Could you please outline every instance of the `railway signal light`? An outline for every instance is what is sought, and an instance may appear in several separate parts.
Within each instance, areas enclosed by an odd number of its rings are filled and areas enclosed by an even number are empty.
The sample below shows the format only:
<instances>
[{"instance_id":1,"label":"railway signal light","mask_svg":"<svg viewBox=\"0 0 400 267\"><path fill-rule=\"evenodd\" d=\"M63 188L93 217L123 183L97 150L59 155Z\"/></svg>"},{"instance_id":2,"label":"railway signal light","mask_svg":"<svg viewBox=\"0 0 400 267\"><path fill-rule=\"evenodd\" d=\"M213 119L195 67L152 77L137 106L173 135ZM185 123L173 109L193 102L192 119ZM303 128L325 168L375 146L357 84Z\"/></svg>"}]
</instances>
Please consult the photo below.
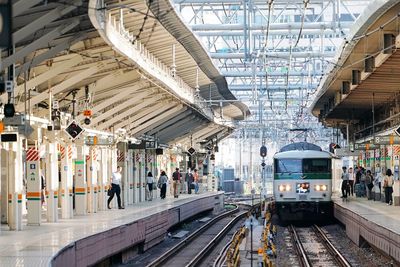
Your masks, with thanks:
<instances>
[{"instance_id":1,"label":"railway signal light","mask_svg":"<svg viewBox=\"0 0 400 267\"><path fill-rule=\"evenodd\" d=\"M92 115L92 110L87 109L83 111L83 115L85 116L84 122L86 125L90 125L91 122L90 118Z\"/></svg>"},{"instance_id":2,"label":"railway signal light","mask_svg":"<svg viewBox=\"0 0 400 267\"><path fill-rule=\"evenodd\" d=\"M260 148L260 156L262 157L266 157L267 155L267 149L265 145L262 145Z\"/></svg>"},{"instance_id":3,"label":"railway signal light","mask_svg":"<svg viewBox=\"0 0 400 267\"><path fill-rule=\"evenodd\" d=\"M14 116L15 112L14 104L10 103L8 103L4 105L4 115L6 118L10 118Z\"/></svg>"}]
</instances>

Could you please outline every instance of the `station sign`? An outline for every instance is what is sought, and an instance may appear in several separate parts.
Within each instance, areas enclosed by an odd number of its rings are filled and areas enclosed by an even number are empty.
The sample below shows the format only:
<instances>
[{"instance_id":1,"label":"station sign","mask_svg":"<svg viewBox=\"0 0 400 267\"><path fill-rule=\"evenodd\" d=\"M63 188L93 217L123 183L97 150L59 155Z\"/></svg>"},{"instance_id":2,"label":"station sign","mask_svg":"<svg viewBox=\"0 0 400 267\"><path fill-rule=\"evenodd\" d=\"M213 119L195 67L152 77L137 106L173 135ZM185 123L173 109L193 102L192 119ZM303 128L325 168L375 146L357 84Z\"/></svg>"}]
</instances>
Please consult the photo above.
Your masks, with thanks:
<instances>
[{"instance_id":1,"label":"station sign","mask_svg":"<svg viewBox=\"0 0 400 267\"><path fill-rule=\"evenodd\" d=\"M91 136L87 136L86 138L85 136L85 144L90 146L95 145L105 146L114 145L114 139L112 136L104 137Z\"/></svg>"},{"instance_id":2,"label":"station sign","mask_svg":"<svg viewBox=\"0 0 400 267\"><path fill-rule=\"evenodd\" d=\"M156 149L157 147L157 143L156 141L142 140L140 144L128 144L128 149Z\"/></svg>"}]
</instances>

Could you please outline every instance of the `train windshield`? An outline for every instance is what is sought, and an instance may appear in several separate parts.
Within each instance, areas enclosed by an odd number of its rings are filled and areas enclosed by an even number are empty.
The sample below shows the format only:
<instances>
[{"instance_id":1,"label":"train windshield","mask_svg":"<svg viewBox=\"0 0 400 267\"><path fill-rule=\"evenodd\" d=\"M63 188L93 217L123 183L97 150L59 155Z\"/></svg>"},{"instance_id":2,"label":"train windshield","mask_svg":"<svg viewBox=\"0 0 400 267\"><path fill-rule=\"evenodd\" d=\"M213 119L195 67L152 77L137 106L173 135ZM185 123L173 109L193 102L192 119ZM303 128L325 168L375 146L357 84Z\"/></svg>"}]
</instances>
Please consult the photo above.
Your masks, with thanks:
<instances>
[{"instance_id":1,"label":"train windshield","mask_svg":"<svg viewBox=\"0 0 400 267\"><path fill-rule=\"evenodd\" d=\"M275 167L276 173L301 173L302 171L302 160L300 159L277 159L275 162Z\"/></svg>"},{"instance_id":2,"label":"train windshield","mask_svg":"<svg viewBox=\"0 0 400 267\"><path fill-rule=\"evenodd\" d=\"M331 171L331 160L329 159L304 159L303 162L303 167L304 173L330 173Z\"/></svg>"},{"instance_id":3,"label":"train windshield","mask_svg":"<svg viewBox=\"0 0 400 267\"><path fill-rule=\"evenodd\" d=\"M275 173L283 173L281 174L288 173L331 173L331 159L275 159Z\"/></svg>"}]
</instances>

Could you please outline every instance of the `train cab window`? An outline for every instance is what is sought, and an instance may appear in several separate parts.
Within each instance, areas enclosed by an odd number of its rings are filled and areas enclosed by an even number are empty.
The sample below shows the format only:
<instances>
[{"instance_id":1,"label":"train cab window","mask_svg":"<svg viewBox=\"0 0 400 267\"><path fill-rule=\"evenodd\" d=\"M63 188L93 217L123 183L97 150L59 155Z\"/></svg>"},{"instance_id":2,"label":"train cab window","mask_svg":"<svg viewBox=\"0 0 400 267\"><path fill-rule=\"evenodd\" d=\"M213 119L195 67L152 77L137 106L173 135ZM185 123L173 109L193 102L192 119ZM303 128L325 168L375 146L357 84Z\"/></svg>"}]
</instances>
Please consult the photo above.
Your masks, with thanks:
<instances>
[{"instance_id":1,"label":"train cab window","mask_svg":"<svg viewBox=\"0 0 400 267\"><path fill-rule=\"evenodd\" d=\"M331 160L329 159L304 159L303 162L303 167L304 173L330 173L331 171Z\"/></svg>"},{"instance_id":2,"label":"train cab window","mask_svg":"<svg viewBox=\"0 0 400 267\"><path fill-rule=\"evenodd\" d=\"M302 171L302 160L300 159L276 159L275 162L275 167L276 173L301 173Z\"/></svg>"}]
</instances>

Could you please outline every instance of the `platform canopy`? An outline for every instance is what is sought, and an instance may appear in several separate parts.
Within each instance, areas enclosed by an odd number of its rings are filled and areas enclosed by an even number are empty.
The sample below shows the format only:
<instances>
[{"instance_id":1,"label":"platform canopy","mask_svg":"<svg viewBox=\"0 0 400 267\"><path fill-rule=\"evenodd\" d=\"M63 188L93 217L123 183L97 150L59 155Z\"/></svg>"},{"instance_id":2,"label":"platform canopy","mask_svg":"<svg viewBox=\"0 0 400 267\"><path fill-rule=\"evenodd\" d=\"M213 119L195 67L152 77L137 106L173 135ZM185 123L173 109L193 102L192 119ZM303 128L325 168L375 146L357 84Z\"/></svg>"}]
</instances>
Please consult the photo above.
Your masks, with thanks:
<instances>
[{"instance_id":1,"label":"platform canopy","mask_svg":"<svg viewBox=\"0 0 400 267\"><path fill-rule=\"evenodd\" d=\"M400 55L398 51L400 47L400 33L399 29L400 17L400 5L398 1L376 1L367 7L364 13L355 24L349 39L344 42L342 50L337 55L337 63L331 68L329 73L322 82L318 89L318 95L312 106L312 112L327 126L340 127L346 134L346 127L349 126L349 134L357 139L370 137L378 133L387 134L386 130L396 128L399 123L399 95L400 73L399 65Z\"/></svg>"},{"instance_id":2,"label":"platform canopy","mask_svg":"<svg viewBox=\"0 0 400 267\"><path fill-rule=\"evenodd\" d=\"M196 37L182 24L178 27L167 26L179 24L179 19L174 10L165 3L138 1L96 1L92 0L56 1L12 1L13 13L13 49L2 49L0 68L5 80L15 81L15 91L10 101L15 103L16 111L38 117L50 119L51 110L58 105L62 114L73 114L81 125L85 119L84 110L92 110L91 122L86 127L105 132L121 131L128 136L139 138L153 137L166 144L178 139L188 143L196 133L208 128L212 129L199 136L199 141L222 138L231 132L237 120L243 119L249 112L248 108L235 98L227 88L225 79L213 65L211 59L201 46L190 49L197 41ZM212 95L212 99L221 101L221 105L212 105L203 98L205 91ZM7 103L9 96L5 93L1 97L2 103Z\"/></svg>"}]
</instances>

